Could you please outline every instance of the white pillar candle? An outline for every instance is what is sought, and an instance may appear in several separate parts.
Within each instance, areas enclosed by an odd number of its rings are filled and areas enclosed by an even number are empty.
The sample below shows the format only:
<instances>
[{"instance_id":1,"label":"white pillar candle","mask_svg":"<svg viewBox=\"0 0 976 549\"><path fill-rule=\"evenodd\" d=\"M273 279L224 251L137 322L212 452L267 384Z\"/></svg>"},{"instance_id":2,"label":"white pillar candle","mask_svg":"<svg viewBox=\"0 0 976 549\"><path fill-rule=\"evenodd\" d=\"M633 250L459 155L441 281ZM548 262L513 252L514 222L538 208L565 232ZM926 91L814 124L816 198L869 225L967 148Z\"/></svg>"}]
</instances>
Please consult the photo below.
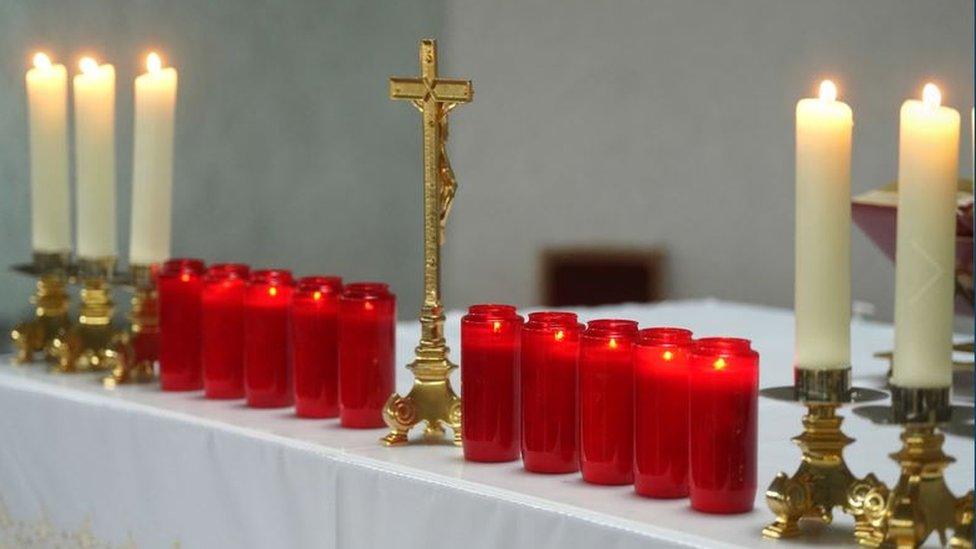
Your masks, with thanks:
<instances>
[{"instance_id":1,"label":"white pillar candle","mask_svg":"<svg viewBox=\"0 0 976 549\"><path fill-rule=\"evenodd\" d=\"M67 71L63 64L52 64L48 56L38 52L33 59L34 67L26 72L26 79L30 124L30 173L32 249L39 252L64 252L71 250L68 167L67 126Z\"/></svg>"},{"instance_id":2,"label":"white pillar candle","mask_svg":"<svg viewBox=\"0 0 976 549\"><path fill-rule=\"evenodd\" d=\"M819 98L800 99L796 108L796 153L795 324L796 334L794 364L797 368L823 370L850 368L850 238L851 218L850 173L852 130L852 111L848 105L836 100L837 89L829 79L821 84Z\"/></svg>"},{"instance_id":3,"label":"white pillar candle","mask_svg":"<svg viewBox=\"0 0 976 549\"><path fill-rule=\"evenodd\" d=\"M951 355L954 289L955 239L960 117L958 111L940 106L941 94L934 84L926 84L922 101L908 99L901 108L900 124L896 261L894 365L891 384L905 388L938 388L951 386Z\"/></svg>"},{"instance_id":4,"label":"white pillar candle","mask_svg":"<svg viewBox=\"0 0 976 549\"><path fill-rule=\"evenodd\" d=\"M147 58L147 73L135 78L134 164L133 173L131 232L129 258L131 264L144 264L162 263L170 257L174 118L177 84L177 71L173 68L163 68L160 57L152 52Z\"/></svg>"},{"instance_id":5,"label":"white pillar candle","mask_svg":"<svg viewBox=\"0 0 976 549\"><path fill-rule=\"evenodd\" d=\"M99 65L95 60L85 57L80 62L81 73L74 77L75 140L76 152L77 255L84 258L96 258L116 255L116 202L114 117L115 113L115 68L110 64Z\"/></svg>"}]
</instances>

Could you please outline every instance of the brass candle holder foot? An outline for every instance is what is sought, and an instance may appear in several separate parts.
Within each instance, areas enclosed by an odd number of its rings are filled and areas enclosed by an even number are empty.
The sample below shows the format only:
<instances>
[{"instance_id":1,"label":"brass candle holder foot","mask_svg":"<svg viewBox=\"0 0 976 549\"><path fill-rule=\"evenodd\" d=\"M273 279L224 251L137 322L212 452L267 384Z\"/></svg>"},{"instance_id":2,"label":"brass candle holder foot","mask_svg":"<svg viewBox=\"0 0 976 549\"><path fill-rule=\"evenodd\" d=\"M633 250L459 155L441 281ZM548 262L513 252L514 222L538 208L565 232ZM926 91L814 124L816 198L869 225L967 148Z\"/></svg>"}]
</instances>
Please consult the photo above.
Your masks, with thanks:
<instances>
[{"instance_id":1,"label":"brass candle holder foot","mask_svg":"<svg viewBox=\"0 0 976 549\"><path fill-rule=\"evenodd\" d=\"M868 535L860 539L862 545L872 547L888 545L900 548L914 548L924 543L933 532L938 534L941 545L961 548L973 548L973 490L962 497L953 496L945 483L944 470L956 460L942 451L945 436L937 430L937 424L948 420L950 412L948 389L909 389L892 387L892 395L895 420L903 424L902 448L889 456L900 464L901 472L898 482L890 492L873 491L868 495L870 520L872 527ZM951 539L947 538L950 529L954 534Z\"/></svg>"},{"instance_id":2,"label":"brass candle holder foot","mask_svg":"<svg viewBox=\"0 0 976 549\"><path fill-rule=\"evenodd\" d=\"M818 520L828 524L832 522L834 508L838 508L855 518L855 536L868 531L870 527L864 500L871 491L884 490L884 486L872 473L861 479L852 474L843 458L843 449L855 441L840 430L843 418L836 413L838 407L854 398L861 402L883 398L885 393L860 389L855 391L850 390L850 370L807 370L797 369L794 387L763 391L765 396L803 403L808 408L803 420L804 432L792 439L802 450L802 461L792 477L780 472L766 490L767 505L777 518L762 531L764 536L775 539L794 537L801 535L800 520Z\"/></svg>"},{"instance_id":3,"label":"brass candle holder foot","mask_svg":"<svg viewBox=\"0 0 976 549\"><path fill-rule=\"evenodd\" d=\"M37 277L36 289L29 301L35 306L35 317L20 323L11 331L11 337L16 353L13 361L20 364L33 362L36 354L41 353L45 359L51 359L50 347L55 338L65 333L69 326L68 313L70 301L66 289L69 258L67 253L34 252L32 264L20 270Z\"/></svg>"},{"instance_id":4,"label":"brass candle holder foot","mask_svg":"<svg viewBox=\"0 0 976 549\"><path fill-rule=\"evenodd\" d=\"M394 392L384 406L384 419L391 432L380 440L383 445L392 446L407 444L409 431L417 424L425 422L425 438L443 440L446 426L452 429L454 445L461 445L461 402L451 387L449 376L456 366L449 361L443 331L444 318L440 290L440 257L445 227L457 186L447 155L448 113L458 105L472 100L473 90L470 81L440 78L437 73L437 50L435 40L427 39L421 41L419 52L421 74L419 78L392 77L389 81L390 99L408 101L421 112L423 121L424 195L424 298L420 314L421 336L414 362L408 366L415 378L413 387L405 398Z\"/></svg>"},{"instance_id":5,"label":"brass candle holder foot","mask_svg":"<svg viewBox=\"0 0 976 549\"><path fill-rule=\"evenodd\" d=\"M114 335L112 347L105 353L106 367L111 369L111 374L103 379L105 387L113 387L120 384L152 382L155 378L155 365L158 359L159 328L158 323L158 299L156 285L157 265L131 265L130 271L133 294L129 316L130 326L128 330Z\"/></svg>"},{"instance_id":6,"label":"brass candle holder foot","mask_svg":"<svg viewBox=\"0 0 976 549\"><path fill-rule=\"evenodd\" d=\"M62 373L70 373L94 370L98 371L107 369L111 352L114 333L112 318L114 311L110 284L115 261L114 257L79 260L79 278L82 284L81 295L81 305L78 320L65 334L54 339L51 346L52 354L56 361L55 370Z\"/></svg>"}]
</instances>

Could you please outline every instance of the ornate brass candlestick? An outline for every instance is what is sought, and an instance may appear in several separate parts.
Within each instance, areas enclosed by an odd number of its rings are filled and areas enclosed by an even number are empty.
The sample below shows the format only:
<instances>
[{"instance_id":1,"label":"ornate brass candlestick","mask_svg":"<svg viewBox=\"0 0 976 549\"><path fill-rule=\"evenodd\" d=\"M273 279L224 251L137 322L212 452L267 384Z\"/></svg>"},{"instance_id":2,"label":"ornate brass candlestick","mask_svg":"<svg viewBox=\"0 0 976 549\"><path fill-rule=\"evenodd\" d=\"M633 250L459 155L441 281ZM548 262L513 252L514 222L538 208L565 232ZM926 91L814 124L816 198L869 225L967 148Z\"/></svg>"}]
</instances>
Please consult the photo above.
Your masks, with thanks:
<instances>
[{"instance_id":1,"label":"ornate brass candlestick","mask_svg":"<svg viewBox=\"0 0 976 549\"><path fill-rule=\"evenodd\" d=\"M865 507L865 497L873 491L884 493L885 487L872 473L861 479L854 476L845 463L842 451L855 440L843 434L840 428L843 418L835 413L838 407L852 400L852 391L850 387L850 368L841 370L795 370L794 399L804 404L808 410L803 419L804 433L792 439L802 450L802 462L792 477L780 472L766 490L766 500L777 519L763 530L763 535L772 538L794 537L800 534L799 521L807 519L819 520L829 524L832 520L833 508L838 507L855 518L855 536L865 535L871 529ZM883 398L883 393L863 390L857 390L858 401L864 401Z\"/></svg>"},{"instance_id":2,"label":"ornate brass candlestick","mask_svg":"<svg viewBox=\"0 0 976 549\"><path fill-rule=\"evenodd\" d=\"M415 376L414 386L406 397L393 393L385 405L384 418L391 431L380 441L387 446L407 444L409 429L421 422L426 422L425 435L429 438L443 438L445 426L453 430L454 444L461 445L460 399L450 386L449 375L456 367L448 358L449 351L443 335L444 316L440 292L440 251L444 236L444 229L456 189L456 183L446 152L446 142L448 135L448 113L460 103L471 102L473 94L471 81L438 78L436 41L425 38L420 45L421 78L389 78L389 98L396 100L409 100L422 114L423 125L424 193L424 299L420 314L421 336L414 361L408 366Z\"/></svg>"},{"instance_id":3,"label":"ornate brass candlestick","mask_svg":"<svg viewBox=\"0 0 976 549\"><path fill-rule=\"evenodd\" d=\"M130 326L128 330L119 333L114 336L111 349L106 352L106 367L111 369L111 374L103 380L106 387L113 387L118 384L150 382L155 379L155 364L158 359L158 341L159 337L158 316L158 301L156 279L158 269L157 265L130 265L130 271L133 294L129 316Z\"/></svg>"},{"instance_id":4,"label":"ornate brass candlestick","mask_svg":"<svg viewBox=\"0 0 976 549\"><path fill-rule=\"evenodd\" d=\"M69 326L68 313L70 301L66 289L69 265L69 256L67 252L60 253L34 252L31 266L17 269L37 277L36 289L29 301L35 305L35 318L19 323L12 331L11 336L16 352L14 360L18 363L33 362L35 353L43 353L46 359L51 359L50 345L57 336L64 333Z\"/></svg>"},{"instance_id":5,"label":"ornate brass candlestick","mask_svg":"<svg viewBox=\"0 0 976 549\"><path fill-rule=\"evenodd\" d=\"M73 325L65 334L54 339L51 346L52 354L56 360L56 371L67 373L92 370L103 370L107 368L106 357L111 348L112 338L114 334L112 323L114 304L111 298L111 282L115 261L114 257L91 259L80 259L78 263L78 277L82 284L81 295L81 305L77 324Z\"/></svg>"},{"instance_id":6,"label":"ornate brass candlestick","mask_svg":"<svg viewBox=\"0 0 976 549\"><path fill-rule=\"evenodd\" d=\"M934 532L938 533L941 544L959 548L973 548L973 490L958 498L951 493L945 483L943 471L956 460L942 451L944 435L936 431L937 425L948 420L951 412L949 401L949 388L921 389L904 388L892 386L893 418L903 425L902 449L889 455L901 466L901 476L892 491L873 491L868 494L868 511L872 528L867 536L861 538L861 545L873 547L889 544L899 548L911 548L919 546ZM954 536L947 541L947 531L952 529Z\"/></svg>"}]
</instances>

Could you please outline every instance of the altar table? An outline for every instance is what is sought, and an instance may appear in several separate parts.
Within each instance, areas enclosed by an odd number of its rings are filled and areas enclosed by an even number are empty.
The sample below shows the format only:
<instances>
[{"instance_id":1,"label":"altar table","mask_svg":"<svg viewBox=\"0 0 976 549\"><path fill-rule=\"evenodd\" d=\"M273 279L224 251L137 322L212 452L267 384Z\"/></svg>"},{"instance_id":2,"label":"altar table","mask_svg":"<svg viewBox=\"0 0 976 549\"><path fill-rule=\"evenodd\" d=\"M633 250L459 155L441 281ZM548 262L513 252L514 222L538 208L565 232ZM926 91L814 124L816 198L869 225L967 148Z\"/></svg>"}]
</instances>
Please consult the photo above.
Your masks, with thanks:
<instances>
[{"instance_id":1,"label":"altar table","mask_svg":"<svg viewBox=\"0 0 976 549\"><path fill-rule=\"evenodd\" d=\"M537 475L524 472L519 463L481 464L463 462L459 448L438 444L385 449L377 443L384 430L340 430L336 420L302 420L291 409L253 410L238 401L208 401L199 393L162 393L156 384L105 389L95 375L55 375L39 365L13 366L7 356L0 365L0 547L77 547L288 548L294 547L387 548L529 548L766 547L851 546L852 520L838 513L832 527L816 529L809 539L786 543L762 539L759 531L772 518L764 503L763 489L780 469L792 473L801 455L789 439L800 432L801 406L760 398L759 488L753 513L717 517L692 512L687 500L654 500L637 497L630 487L601 487L584 484L578 475ZM638 319L642 325L680 325L693 329L696 335L734 335L752 339L761 356L761 386L787 385L792 381L793 321L791 311L709 300L580 309L582 320L611 316ZM873 403L843 409L845 432L858 440L845 453L852 470L859 477L870 471L890 484L897 478L898 468L886 455L899 447L898 427L877 424L863 414ZM887 364L871 355L892 348L892 326L856 320L851 330L855 385L882 387ZM970 424L947 436L945 451L959 460L947 472L949 487L958 493L973 487L974 450ZM405 366L419 337L418 322L401 322L397 328L398 390L404 395L412 380ZM448 314L446 330L453 357L458 357L459 312ZM971 413L972 384L953 399Z\"/></svg>"}]
</instances>

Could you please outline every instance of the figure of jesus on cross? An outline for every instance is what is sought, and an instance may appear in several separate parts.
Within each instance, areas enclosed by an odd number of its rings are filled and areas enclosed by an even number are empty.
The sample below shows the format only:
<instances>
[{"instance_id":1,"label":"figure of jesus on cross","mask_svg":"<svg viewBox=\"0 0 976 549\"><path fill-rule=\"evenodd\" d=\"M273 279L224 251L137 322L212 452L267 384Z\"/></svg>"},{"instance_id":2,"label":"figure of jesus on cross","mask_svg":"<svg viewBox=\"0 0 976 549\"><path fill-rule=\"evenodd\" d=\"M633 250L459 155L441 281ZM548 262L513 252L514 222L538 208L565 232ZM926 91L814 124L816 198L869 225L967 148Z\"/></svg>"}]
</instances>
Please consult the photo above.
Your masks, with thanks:
<instances>
[{"instance_id":1,"label":"figure of jesus on cross","mask_svg":"<svg viewBox=\"0 0 976 549\"><path fill-rule=\"evenodd\" d=\"M470 81L438 78L436 42L431 39L421 40L420 51L421 76L417 78L391 77L389 83L390 99L408 100L422 113L424 177L424 299L420 313L421 339L416 349L416 359L408 366L415 375L415 384L407 396L391 395L384 409L384 419L392 431L380 441L387 445L406 445L408 431L419 422L426 422L425 436L429 438L443 438L445 426L452 428L455 444L460 444L460 400L451 387L448 375L456 367L448 358L448 349L443 334L444 313L440 293L440 251L444 238L444 229L457 186L446 152L449 112L459 104L472 101L473 89Z\"/></svg>"}]
</instances>

